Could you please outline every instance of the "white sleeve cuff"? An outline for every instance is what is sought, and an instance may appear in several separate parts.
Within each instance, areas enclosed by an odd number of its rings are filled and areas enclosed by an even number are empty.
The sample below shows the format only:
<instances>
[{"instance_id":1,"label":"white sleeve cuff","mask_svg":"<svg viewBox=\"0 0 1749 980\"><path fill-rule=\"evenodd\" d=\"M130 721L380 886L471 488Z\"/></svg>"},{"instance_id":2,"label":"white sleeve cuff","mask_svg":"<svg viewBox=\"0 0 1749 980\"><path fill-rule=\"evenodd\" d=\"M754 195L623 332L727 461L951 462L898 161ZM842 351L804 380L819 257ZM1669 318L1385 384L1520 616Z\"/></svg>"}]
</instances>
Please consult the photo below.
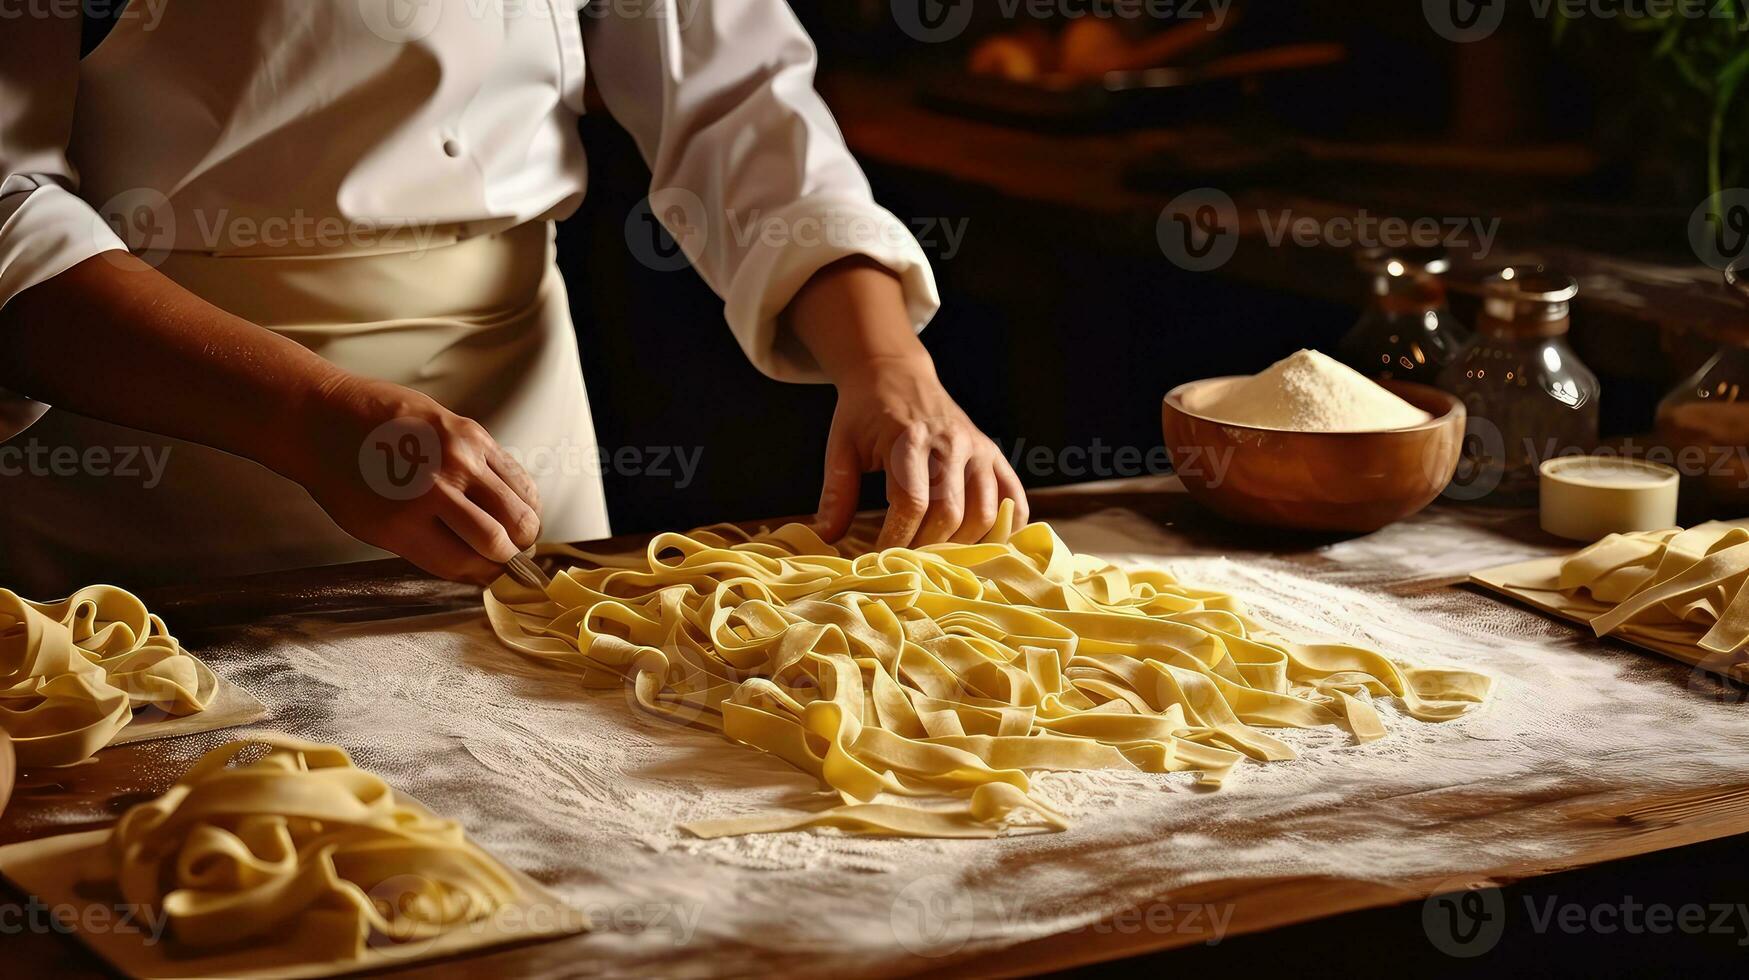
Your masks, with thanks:
<instances>
[{"instance_id":1,"label":"white sleeve cuff","mask_svg":"<svg viewBox=\"0 0 1749 980\"><path fill-rule=\"evenodd\" d=\"M24 291L91 257L107 251L128 249L110 226L82 199L56 182L15 175L6 180L0 200L0 309ZM49 406L0 390L0 442L12 438L39 419Z\"/></svg>"},{"instance_id":2,"label":"white sleeve cuff","mask_svg":"<svg viewBox=\"0 0 1749 980\"><path fill-rule=\"evenodd\" d=\"M762 217L750 232L751 240L725 295L726 320L750 361L765 375L784 382L815 383L827 381L812 355L792 336L778 331L777 320L797 293L816 272L839 259L860 255L878 262L900 278L909 317L915 330L921 331L939 308L939 296L927 257L909 229L895 216L867 199L809 197Z\"/></svg>"},{"instance_id":3,"label":"white sleeve cuff","mask_svg":"<svg viewBox=\"0 0 1749 980\"><path fill-rule=\"evenodd\" d=\"M0 196L0 307L4 307L20 292L42 282L91 257L112 250L127 251L127 246L87 202L57 183L16 176L6 181L4 196Z\"/></svg>"}]
</instances>

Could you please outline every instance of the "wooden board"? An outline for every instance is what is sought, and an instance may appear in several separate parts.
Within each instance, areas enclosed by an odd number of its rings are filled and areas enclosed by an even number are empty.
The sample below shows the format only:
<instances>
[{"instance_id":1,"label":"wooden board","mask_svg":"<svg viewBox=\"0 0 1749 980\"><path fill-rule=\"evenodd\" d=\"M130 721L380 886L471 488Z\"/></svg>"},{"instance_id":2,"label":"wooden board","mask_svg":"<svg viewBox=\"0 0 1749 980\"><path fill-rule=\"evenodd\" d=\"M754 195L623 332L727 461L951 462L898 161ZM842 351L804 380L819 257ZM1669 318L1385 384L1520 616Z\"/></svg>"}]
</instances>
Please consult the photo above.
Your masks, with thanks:
<instances>
[{"instance_id":1,"label":"wooden board","mask_svg":"<svg viewBox=\"0 0 1749 980\"><path fill-rule=\"evenodd\" d=\"M1592 619L1608 611L1610 606L1581 597L1569 597L1559 592L1523 587L1523 583L1544 581L1557 574L1564 557L1555 556L1493 568L1472 574L1469 580L1475 585L1588 629ZM1749 683L1749 651L1722 653L1704 650L1693 642L1675 642L1666 636L1627 623L1610 635L1641 648L1737 682ZM1703 631L1695 630L1696 641Z\"/></svg>"}]
</instances>

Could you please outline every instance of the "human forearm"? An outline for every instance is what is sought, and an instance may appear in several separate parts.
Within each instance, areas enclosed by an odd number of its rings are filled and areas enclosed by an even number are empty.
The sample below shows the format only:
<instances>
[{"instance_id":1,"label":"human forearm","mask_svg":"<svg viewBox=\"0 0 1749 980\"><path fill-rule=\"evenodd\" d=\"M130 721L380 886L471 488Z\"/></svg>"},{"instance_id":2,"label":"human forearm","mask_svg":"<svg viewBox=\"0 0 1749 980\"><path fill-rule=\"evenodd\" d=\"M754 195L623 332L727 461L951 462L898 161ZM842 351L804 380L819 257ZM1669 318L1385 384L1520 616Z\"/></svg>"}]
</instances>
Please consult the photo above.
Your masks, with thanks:
<instances>
[{"instance_id":1,"label":"human forearm","mask_svg":"<svg viewBox=\"0 0 1749 980\"><path fill-rule=\"evenodd\" d=\"M108 251L21 293L0 312L0 385L86 416L196 442L252 459L282 471L289 466L283 427L344 372L300 345L211 305L127 253Z\"/></svg>"},{"instance_id":2,"label":"human forearm","mask_svg":"<svg viewBox=\"0 0 1749 980\"><path fill-rule=\"evenodd\" d=\"M869 258L853 257L837 261L817 272L795 297L786 312L784 326L808 349L829 379L839 386L869 382L878 373L893 371L914 372L934 377L933 363L910 323L899 278Z\"/></svg>"},{"instance_id":3,"label":"human forearm","mask_svg":"<svg viewBox=\"0 0 1749 980\"><path fill-rule=\"evenodd\" d=\"M0 312L0 385L77 413L202 444L255 460L303 486L341 528L367 543L398 553L434 574L458 580L488 581L500 574L502 563L539 539L539 494L523 468L477 423L449 411L420 391L345 371L289 339L218 309L123 252L99 254L20 294ZM384 440L383 432L434 439L439 452L411 458L425 487L411 496L384 493L365 449Z\"/></svg>"}]
</instances>

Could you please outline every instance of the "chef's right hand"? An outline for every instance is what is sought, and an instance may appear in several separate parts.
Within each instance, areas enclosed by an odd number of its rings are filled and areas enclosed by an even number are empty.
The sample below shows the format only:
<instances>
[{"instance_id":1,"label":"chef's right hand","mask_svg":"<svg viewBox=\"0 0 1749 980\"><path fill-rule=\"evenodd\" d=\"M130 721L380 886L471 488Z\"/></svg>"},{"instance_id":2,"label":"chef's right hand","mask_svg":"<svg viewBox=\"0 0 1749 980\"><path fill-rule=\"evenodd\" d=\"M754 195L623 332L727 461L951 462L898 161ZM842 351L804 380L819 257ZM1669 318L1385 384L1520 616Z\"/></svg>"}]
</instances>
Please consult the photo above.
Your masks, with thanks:
<instances>
[{"instance_id":1,"label":"chef's right hand","mask_svg":"<svg viewBox=\"0 0 1749 980\"><path fill-rule=\"evenodd\" d=\"M275 468L301 484L340 527L363 542L397 553L424 570L447 579L485 584L499 577L504 563L537 541L540 531L540 502L533 480L479 423L449 411L427 395L400 385L341 373L321 386L300 438L292 440L288 458Z\"/></svg>"}]
</instances>

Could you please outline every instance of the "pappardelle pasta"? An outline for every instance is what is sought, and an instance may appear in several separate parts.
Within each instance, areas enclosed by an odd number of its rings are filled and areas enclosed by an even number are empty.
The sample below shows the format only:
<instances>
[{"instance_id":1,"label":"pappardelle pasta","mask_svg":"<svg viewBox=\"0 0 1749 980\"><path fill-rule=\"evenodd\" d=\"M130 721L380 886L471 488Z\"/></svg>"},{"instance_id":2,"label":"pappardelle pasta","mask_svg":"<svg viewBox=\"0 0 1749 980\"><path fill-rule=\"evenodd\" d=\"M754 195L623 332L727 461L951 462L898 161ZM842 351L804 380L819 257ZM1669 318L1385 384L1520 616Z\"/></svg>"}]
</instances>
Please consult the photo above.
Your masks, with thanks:
<instances>
[{"instance_id":1,"label":"pappardelle pasta","mask_svg":"<svg viewBox=\"0 0 1749 980\"><path fill-rule=\"evenodd\" d=\"M0 726L11 736L20 766L65 766L83 761L104 747L129 723L136 708L154 706L171 715L186 715L205 709L219 684L210 668L186 652L136 596L115 586L95 585L55 604L32 602L0 588Z\"/></svg>"},{"instance_id":2,"label":"pappardelle pasta","mask_svg":"<svg viewBox=\"0 0 1749 980\"><path fill-rule=\"evenodd\" d=\"M658 535L642 554L606 557L559 547L548 552L584 564L557 572L545 594L500 579L484 598L496 634L515 651L576 669L590 688L630 686L640 707L772 753L836 790L844 803L823 812L696 822L685 829L704 837L831 826L858 833L932 837L994 837L1018 813L1056 830L1069 821L1035 794L1029 773L1052 770L1196 771L1204 783L1221 784L1240 760L1285 761L1296 753L1264 728L1340 726L1364 743L1386 734L1373 698L1396 697L1410 716L1430 723L1455 718L1488 696L1491 678L1465 670L1411 666L1355 645L1291 642L1248 613L1238 598L1182 583L1164 570L1124 570L1096 557L1073 554L1044 522L1012 531L1012 506L1006 502L996 529L981 542L845 554L799 523L752 535L730 526Z\"/></svg>"}]
</instances>

